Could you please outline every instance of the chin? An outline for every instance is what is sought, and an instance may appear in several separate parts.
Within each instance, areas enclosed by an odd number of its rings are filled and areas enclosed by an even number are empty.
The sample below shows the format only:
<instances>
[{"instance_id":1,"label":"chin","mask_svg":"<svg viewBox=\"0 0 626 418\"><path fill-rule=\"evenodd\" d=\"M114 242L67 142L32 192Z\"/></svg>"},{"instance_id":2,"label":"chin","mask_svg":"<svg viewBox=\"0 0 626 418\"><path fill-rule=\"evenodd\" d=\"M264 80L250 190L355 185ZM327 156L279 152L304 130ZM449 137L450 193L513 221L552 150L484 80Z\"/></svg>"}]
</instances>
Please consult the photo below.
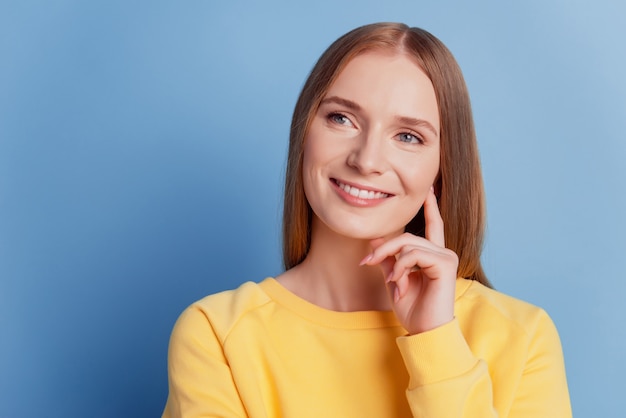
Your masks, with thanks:
<instances>
[{"instance_id":1,"label":"chin","mask_svg":"<svg viewBox=\"0 0 626 418\"><path fill-rule=\"evenodd\" d=\"M397 229L381 228L375 227L371 225L356 225L346 226L345 224L340 226L329 226L336 233L347 238L370 241L371 240L379 238L390 238L402 234L405 228L403 227Z\"/></svg>"}]
</instances>

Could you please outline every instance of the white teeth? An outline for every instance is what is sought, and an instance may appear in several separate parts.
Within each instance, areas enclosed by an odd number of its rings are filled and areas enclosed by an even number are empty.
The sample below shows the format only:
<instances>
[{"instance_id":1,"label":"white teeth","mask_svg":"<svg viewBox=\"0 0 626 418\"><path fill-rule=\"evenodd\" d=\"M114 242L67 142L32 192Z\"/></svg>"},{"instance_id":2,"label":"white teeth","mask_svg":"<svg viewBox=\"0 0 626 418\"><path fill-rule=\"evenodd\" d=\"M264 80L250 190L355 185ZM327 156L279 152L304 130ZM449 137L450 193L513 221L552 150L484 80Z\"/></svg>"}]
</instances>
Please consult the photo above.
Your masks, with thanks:
<instances>
[{"instance_id":1,"label":"white teeth","mask_svg":"<svg viewBox=\"0 0 626 418\"><path fill-rule=\"evenodd\" d=\"M338 186L347 193L352 196L357 197L361 199L365 199L369 200L374 199L379 199L388 197L389 195L385 193L365 190L362 190L337 181Z\"/></svg>"}]
</instances>

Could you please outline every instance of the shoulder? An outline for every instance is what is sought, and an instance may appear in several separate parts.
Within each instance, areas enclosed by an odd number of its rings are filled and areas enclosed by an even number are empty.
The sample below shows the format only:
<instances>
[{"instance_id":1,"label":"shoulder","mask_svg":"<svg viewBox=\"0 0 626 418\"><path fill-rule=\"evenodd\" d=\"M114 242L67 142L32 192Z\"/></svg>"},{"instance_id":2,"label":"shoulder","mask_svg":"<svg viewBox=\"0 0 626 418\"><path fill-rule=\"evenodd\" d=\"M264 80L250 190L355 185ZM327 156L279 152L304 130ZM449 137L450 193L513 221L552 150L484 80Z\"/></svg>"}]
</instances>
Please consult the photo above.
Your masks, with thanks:
<instances>
[{"instance_id":1,"label":"shoulder","mask_svg":"<svg viewBox=\"0 0 626 418\"><path fill-rule=\"evenodd\" d=\"M173 334L198 334L209 329L219 341L223 342L235 326L245 317L271 303L271 299L262 289L260 283L246 282L236 289L216 293L205 297L193 303L182 312L175 325Z\"/></svg>"},{"instance_id":2,"label":"shoulder","mask_svg":"<svg viewBox=\"0 0 626 418\"><path fill-rule=\"evenodd\" d=\"M561 341L554 323L544 309L486 287L476 281L468 284L461 284L465 290L457 296L457 317L464 337L474 355L486 361L494 386L502 388L512 383L516 383L514 405L516 416L538 416L537 408L546 408L540 416L571 416ZM544 411L551 410L555 412L550 414Z\"/></svg>"},{"instance_id":3,"label":"shoulder","mask_svg":"<svg viewBox=\"0 0 626 418\"><path fill-rule=\"evenodd\" d=\"M544 309L485 286L478 282L469 280L462 285L462 291L457 295L456 312L462 327L468 332L475 330L482 333L495 332L502 334L515 335L524 339L533 339L537 333L544 333L557 334L551 319Z\"/></svg>"}]
</instances>

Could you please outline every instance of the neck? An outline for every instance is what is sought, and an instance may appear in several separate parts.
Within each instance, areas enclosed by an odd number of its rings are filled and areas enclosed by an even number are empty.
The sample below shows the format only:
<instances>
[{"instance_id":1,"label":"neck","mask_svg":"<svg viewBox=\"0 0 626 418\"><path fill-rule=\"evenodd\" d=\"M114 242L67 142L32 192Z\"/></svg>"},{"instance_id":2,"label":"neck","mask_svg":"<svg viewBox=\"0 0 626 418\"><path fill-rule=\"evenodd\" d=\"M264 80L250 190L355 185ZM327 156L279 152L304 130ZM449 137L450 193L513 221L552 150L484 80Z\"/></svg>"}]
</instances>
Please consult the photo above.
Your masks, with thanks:
<instances>
[{"instance_id":1,"label":"neck","mask_svg":"<svg viewBox=\"0 0 626 418\"><path fill-rule=\"evenodd\" d=\"M377 266L360 266L359 262L372 251L369 240L349 238L338 234L331 230L314 218L312 231L311 246L305 260L300 264L277 278L286 288L306 300L324 308L337 311L360 311L375 310L384 311L392 309L387 293L381 268Z\"/></svg>"}]
</instances>

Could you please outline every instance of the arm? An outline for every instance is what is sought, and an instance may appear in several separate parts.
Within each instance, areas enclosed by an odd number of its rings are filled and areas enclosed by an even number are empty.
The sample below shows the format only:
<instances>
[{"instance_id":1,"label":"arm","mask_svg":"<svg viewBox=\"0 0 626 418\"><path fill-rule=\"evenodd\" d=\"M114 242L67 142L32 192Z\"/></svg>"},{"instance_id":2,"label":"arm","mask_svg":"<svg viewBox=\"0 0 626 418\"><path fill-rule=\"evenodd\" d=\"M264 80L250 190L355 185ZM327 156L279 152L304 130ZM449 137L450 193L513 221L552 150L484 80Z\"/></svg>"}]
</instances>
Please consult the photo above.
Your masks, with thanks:
<instances>
[{"instance_id":1,"label":"arm","mask_svg":"<svg viewBox=\"0 0 626 418\"><path fill-rule=\"evenodd\" d=\"M445 247L444 225L438 207L432 186L424 203L425 227L425 238L406 233L387 241L380 239L372 241L373 252L363 260L361 264L380 265L386 278L390 295L393 295L393 310L407 332L407 336L398 338L397 342L410 377L407 398L414 417L479 417L483 418L498 417L493 407L492 384L485 364L474 357L454 317L455 288L457 278L458 256ZM474 407L467 407L470 400Z\"/></svg>"},{"instance_id":2,"label":"arm","mask_svg":"<svg viewBox=\"0 0 626 418\"><path fill-rule=\"evenodd\" d=\"M509 416L517 418L526 417L571 417L572 413L561 345L557 330L549 316L542 310L529 344L528 353L518 388L517 388Z\"/></svg>"},{"instance_id":3,"label":"arm","mask_svg":"<svg viewBox=\"0 0 626 418\"><path fill-rule=\"evenodd\" d=\"M442 326L420 334L398 338L397 343L410 376L409 384L406 395L414 417L449 417L486 418L499 416L493 406L492 383L485 362L476 358L470 350L461 332L457 321L455 320Z\"/></svg>"},{"instance_id":4,"label":"arm","mask_svg":"<svg viewBox=\"0 0 626 418\"><path fill-rule=\"evenodd\" d=\"M208 319L202 311L196 307L191 306L182 313L174 327L170 340L168 356L169 397L163 414L163 418L188 417L246 417L246 413L232 378L231 372L219 341Z\"/></svg>"},{"instance_id":5,"label":"arm","mask_svg":"<svg viewBox=\"0 0 626 418\"><path fill-rule=\"evenodd\" d=\"M561 350L556 331L546 315L543 321L536 322L522 339L528 348L523 357L512 358L500 352L486 358L492 369L511 373L498 373L511 380L502 385L502 379L497 382L498 387L495 392L486 362L473 354L454 317L454 297L458 259L453 252L445 248L444 227L432 188L424 203L426 230L425 239L406 233L387 241L380 239L372 241L373 252L363 260L361 264L380 265L387 280L396 315L409 335L397 341L410 377L407 397L415 417L508 417L512 418L533 417L571 417ZM489 341L482 340L477 343L484 349L489 346ZM479 335L489 339L489 331L486 327Z\"/></svg>"},{"instance_id":6,"label":"arm","mask_svg":"<svg viewBox=\"0 0 626 418\"><path fill-rule=\"evenodd\" d=\"M494 353L493 367L511 371L500 376L508 381L501 386L509 388L514 392L503 393L503 388L494 396L492 381L485 361L474 356L459 328L457 320L428 332L412 336L400 337L397 342L410 376L409 386L406 395L414 416L419 417L477 417L538 418L542 417L567 418L572 416L561 347L557 331L547 314L542 311L527 340L528 346L522 359Z\"/></svg>"}]
</instances>

